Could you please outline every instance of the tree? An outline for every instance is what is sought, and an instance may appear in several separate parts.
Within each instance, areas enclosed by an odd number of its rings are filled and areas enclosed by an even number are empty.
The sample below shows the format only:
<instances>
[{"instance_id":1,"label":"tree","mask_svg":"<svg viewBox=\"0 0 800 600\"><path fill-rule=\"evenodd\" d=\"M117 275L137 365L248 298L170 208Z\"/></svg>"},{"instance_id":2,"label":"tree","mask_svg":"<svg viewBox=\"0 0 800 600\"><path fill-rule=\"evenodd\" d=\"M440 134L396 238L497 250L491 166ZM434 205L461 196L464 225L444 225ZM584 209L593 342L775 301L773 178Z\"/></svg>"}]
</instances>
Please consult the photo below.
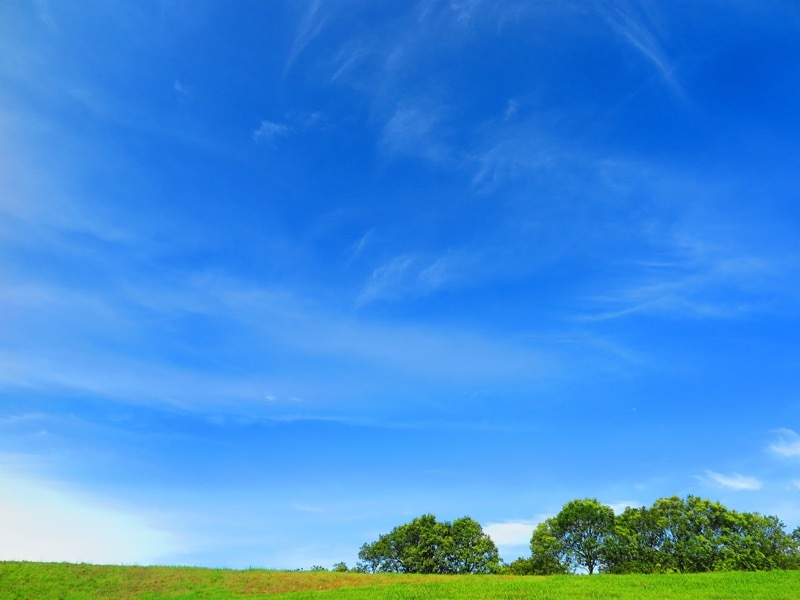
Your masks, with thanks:
<instances>
[{"instance_id":1,"label":"tree","mask_svg":"<svg viewBox=\"0 0 800 600\"><path fill-rule=\"evenodd\" d=\"M532 555L529 561L530 574L541 575L564 574L569 570L563 543L555 537L553 530L554 519L548 519L537 526L533 532L530 545Z\"/></svg>"},{"instance_id":2,"label":"tree","mask_svg":"<svg viewBox=\"0 0 800 600\"><path fill-rule=\"evenodd\" d=\"M434 515L426 514L408 523L394 528L390 533L381 535L375 542L363 545L359 553L359 567L370 572L425 573L488 573L499 571L499 555L496 547L477 522L467 517L450 522L437 522Z\"/></svg>"},{"instance_id":3,"label":"tree","mask_svg":"<svg viewBox=\"0 0 800 600\"><path fill-rule=\"evenodd\" d=\"M613 533L606 541L604 550L605 570L611 573L654 573L665 572L669 569L666 558L662 552L666 536L665 530L657 512L653 509L642 507L638 508L628 507L621 514L615 517Z\"/></svg>"},{"instance_id":4,"label":"tree","mask_svg":"<svg viewBox=\"0 0 800 600\"><path fill-rule=\"evenodd\" d=\"M481 525L470 517L464 517L453 521L450 527L450 535L445 546L447 551L448 565L448 572L459 573L479 574L497 572L500 566L499 550L489 536L483 532Z\"/></svg>"},{"instance_id":5,"label":"tree","mask_svg":"<svg viewBox=\"0 0 800 600\"><path fill-rule=\"evenodd\" d=\"M606 540L605 557L607 571L614 573L699 572L727 570L766 570L780 568L791 568L797 564L798 542L784 531L783 524L777 517L733 511L719 503L693 496L683 499L676 497L660 498L649 508L629 508L616 518L613 535Z\"/></svg>"},{"instance_id":6,"label":"tree","mask_svg":"<svg viewBox=\"0 0 800 600\"><path fill-rule=\"evenodd\" d=\"M538 574L533 569L532 559L520 557L510 563L504 563L501 567L501 573L507 575L522 576Z\"/></svg>"},{"instance_id":7,"label":"tree","mask_svg":"<svg viewBox=\"0 0 800 600\"><path fill-rule=\"evenodd\" d=\"M756 513L741 513L730 511L731 525L721 540L723 545L721 559L715 568L719 570L765 570L794 568L798 547L796 541L784 529L784 525L778 517Z\"/></svg>"},{"instance_id":8,"label":"tree","mask_svg":"<svg viewBox=\"0 0 800 600\"><path fill-rule=\"evenodd\" d=\"M550 520L551 536L560 543L562 555L573 569L586 568L589 574L593 574L595 570L603 565L604 543L613 532L614 516L613 510L595 499L585 499L583 500L574 500L565 505L556 517Z\"/></svg>"}]
</instances>

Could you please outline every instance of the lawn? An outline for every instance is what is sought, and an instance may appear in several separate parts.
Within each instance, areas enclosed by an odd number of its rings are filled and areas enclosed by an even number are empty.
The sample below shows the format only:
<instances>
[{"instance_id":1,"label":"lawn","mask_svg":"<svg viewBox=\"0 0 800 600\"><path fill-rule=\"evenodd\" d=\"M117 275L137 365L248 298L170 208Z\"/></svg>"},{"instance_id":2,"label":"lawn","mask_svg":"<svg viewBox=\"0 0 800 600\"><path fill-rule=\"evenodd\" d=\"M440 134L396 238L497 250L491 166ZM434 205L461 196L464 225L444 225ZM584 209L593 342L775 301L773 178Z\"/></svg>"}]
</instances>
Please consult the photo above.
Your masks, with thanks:
<instances>
[{"instance_id":1,"label":"lawn","mask_svg":"<svg viewBox=\"0 0 800 600\"><path fill-rule=\"evenodd\" d=\"M269 571L256 569L243 571L171 567L134 567L15 562L1 562L0 567L0 596L5 600L149 600L202 598L208 600L251 599L293 600L314 599L345 600L389 599L393 600L474 599L639 599L667 600L674 599L794 599L800 597L800 572L794 571L712 573L691 575L575 576L536 577L367 575L350 573Z\"/></svg>"}]
</instances>

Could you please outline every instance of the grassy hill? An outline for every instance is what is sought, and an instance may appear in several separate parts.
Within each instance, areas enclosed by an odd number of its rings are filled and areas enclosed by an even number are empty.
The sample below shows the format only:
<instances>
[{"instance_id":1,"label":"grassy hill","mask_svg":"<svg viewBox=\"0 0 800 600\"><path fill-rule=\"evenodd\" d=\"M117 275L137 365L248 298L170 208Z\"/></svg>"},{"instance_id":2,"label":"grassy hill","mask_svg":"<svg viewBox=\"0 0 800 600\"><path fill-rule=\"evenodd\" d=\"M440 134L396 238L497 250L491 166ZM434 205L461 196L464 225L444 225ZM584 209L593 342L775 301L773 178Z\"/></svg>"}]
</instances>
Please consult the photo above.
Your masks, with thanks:
<instances>
[{"instance_id":1,"label":"grassy hill","mask_svg":"<svg viewBox=\"0 0 800 600\"><path fill-rule=\"evenodd\" d=\"M5 600L148 600L201 598L207 600L252 599L296 600L317 598L334 600L401 599L571 599L704 599L795 599L800 597L800 571L779 571L750 573L736 572L689 575L579 576L536 577L367 575L351 573L291 572L260 570L241 571L174 567L130 567L18 562L0 562L0 596Z\"/></svg>"}]
</instances>

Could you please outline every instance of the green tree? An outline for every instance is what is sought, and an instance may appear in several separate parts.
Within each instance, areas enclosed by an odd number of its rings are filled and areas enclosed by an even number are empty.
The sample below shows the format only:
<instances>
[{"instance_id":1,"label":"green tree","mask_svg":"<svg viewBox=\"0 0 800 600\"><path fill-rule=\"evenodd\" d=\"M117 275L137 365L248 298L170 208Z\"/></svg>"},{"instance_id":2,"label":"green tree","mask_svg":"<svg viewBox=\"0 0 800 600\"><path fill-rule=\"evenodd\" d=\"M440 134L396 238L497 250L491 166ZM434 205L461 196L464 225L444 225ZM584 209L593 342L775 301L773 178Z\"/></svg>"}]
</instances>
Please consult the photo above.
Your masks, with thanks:
<instances>
[{"instance_id":1,"label":"green tree","mask_svg":"<svg viewBox=\"0 0 800 600\"><path fill-rule=\"evenodd\" d=\"M573 569L584 568L591 574L597 569L603 566L604 545L608 537L613 534L614 518L613 510L595 499L572 500L564 506L557 516L552 519L550 525L552 536L559 542L567 562Z\"/></svg>"},{"instance_id":2,"label":"green tree","mask_svg":"<svg viewBox=\"0 0 800 600\"><path fill-rule=\"evenodd\" d=\"M375 542L363 545L359 553L359 568L371 572L426 573L488 573L499 571L499 555L496 547L477 522L467 517L450 522L437 522L434 515L426 514L406 524L394 528L390 533L381 535Z\"/></svg>"},{"instance_id":3,"label":"green tree","mask_svg":"<svg viewBox=\"0 0 800 600\"><path fill-rule=\"evenodd\" d=\"M730 510L731 525L722 539L723 547L721 559L716 567L719 570L768 570L793 568L798 546L793 537L785 532L784 525L778 517L756 513L738 513Z\"/></svg>"},{"instance_id":4,"label":"green tree","mask_svg":"<svg viewBox=\"0 0 800 600\"><path fill-rule=\"evenodd\" d=\"M480 524L469 517L454 520L450 526L450 534L445 546L447 551L448 567L448 572L459 573L480 574L499 572L500 564L499 553L497 547L488 535L484 533Z\"/></svg>"},{"instance_id":5,"label":"green tree","mask_svg":"<svg viewBox=\"0 0 800 600\"><path fill-rule=\"evenodd\" d=\"M529 563L531 574L542 575L563 574L568 572L568 561L562 540L557 539L554 533L554 519L549 519L539 524L535 529L530 542L531 556Z\"/></svg>"},{"instance_id":6,"label":"green tree","mask_svg":"<svg viewBox=\"0 0 800 600\"><path fill-rule=\"evenodd\" d=\"M523 576L536 574L533 569L532 559L520 557L510 563L506 563L502 565L500 572L506 575Z\"/></svg>"},{"instance_id":7,"label":"green tree","mask_svg":"<svg viewBox=\"0 0 800 600\"><path fill-rule=\"evenodd\" d=\"M676 497L658 499L653 506L658 524L662 529L663 542L660 549L668 571L687 572L704 572L717 570L724 557L723 553L732 522L732 516L729 510L719 503L691 495L683 499Z\"/></svg>"},{"instance_id":8,"label":"green tree","mask_svg":"<svg viewBox=\"0 0 800 600\"><path fill-rule=\"evenodd\" d=\"M613 573L694 572L728 570L766 570L780 568L791 568L796 565L800 544L784 531L783 524L777 517L761 515L757 513L740 513L729 509L719 503L693 496L683 499L676 497L660 498L649 508L629 508L615 519L614 533L606 541L605 554L606 570Z\"/></svg>"},{"instance_id":9,"label":"green tree","mask_svg":"<svg viewBox=\"0 0 800 600\"><path fill-rule=\"evenodd\" d=\"M661 550L664 544L665 534L659 522L657 513L651 509L643 507L638 508L628 507L621 514L615 517L613 534L606 539L604 551L605 571L612 573L656 573L663 572L667 569Z\"/></svg>"}]
</instances>

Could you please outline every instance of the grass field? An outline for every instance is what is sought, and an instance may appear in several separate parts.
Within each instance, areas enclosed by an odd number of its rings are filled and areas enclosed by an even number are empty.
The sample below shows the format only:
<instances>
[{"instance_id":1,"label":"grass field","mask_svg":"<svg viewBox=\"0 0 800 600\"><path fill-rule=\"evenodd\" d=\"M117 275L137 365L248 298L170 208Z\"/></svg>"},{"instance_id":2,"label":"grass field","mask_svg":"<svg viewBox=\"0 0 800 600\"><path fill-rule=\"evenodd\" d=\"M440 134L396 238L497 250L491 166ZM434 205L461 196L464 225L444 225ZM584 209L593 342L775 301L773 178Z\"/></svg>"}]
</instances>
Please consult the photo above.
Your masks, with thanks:
<instances>
[{"instance_id":1,"label":"grass field","mask_svg":"<svg viewBox=\"0 0 800 600\"><path fill-rule=\"evenodd\" d=\"M691 575L510 577L498 576L429 576L338 574L323 572L289 572L258 570L243 571L165 567L129 567L17 562L0 562L0 597L4 600L84 600L92 599L149 600L202 598L206 600L253 599L291 600L314 599L346 600L389 599L393 600L476 599L660 599L795 599L800 597L800 572L718 573Z\"/></svg>"}]
</instances>

